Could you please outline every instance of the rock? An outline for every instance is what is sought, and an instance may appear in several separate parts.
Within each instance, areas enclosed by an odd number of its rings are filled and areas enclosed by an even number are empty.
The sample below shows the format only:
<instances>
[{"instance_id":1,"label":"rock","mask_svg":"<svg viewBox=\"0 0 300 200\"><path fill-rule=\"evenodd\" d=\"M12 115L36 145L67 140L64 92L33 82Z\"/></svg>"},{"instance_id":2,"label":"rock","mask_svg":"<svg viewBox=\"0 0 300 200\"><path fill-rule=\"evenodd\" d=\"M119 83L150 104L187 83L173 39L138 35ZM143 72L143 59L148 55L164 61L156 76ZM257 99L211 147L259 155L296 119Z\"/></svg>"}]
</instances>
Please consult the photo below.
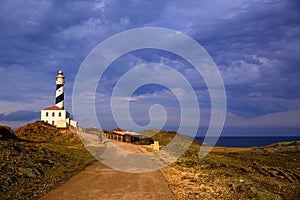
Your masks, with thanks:
<instances>
[{"instance_id":1,"label":"rock","mask_svg":"<svg viewBox=\"0 0 300 200\"><path fill-rule=\"evenodd\" d=\"M245 185L252 185L254 183L252 181L245 179L243 183Z\"/></svg>"},{"instance_id":2,"label":"rock","mask_svg":"<svg viewBox=\"0 0 300 200\"><path fill-rule=\"evenodd\" d=\"M235 191L236 189L234 184L233 183L229 184L229 186L230 190Z\"/></svg>"},{"instance_id":3,"label":"rock","mask_svg":"<svg viewBox=\"0 0 300 200\"><path fill-rule=\"evenodd\" d=\"M280 176L282 176L288 180L292 183L295 181L286 173L282 170L280 170L276 173Z\"/></svg>"},{"instance_id":4,"label":"rock","mask_svg":"<svg viewBox=\"0 0 300 200\"><path fill-rule=\"evenodd\" d=\"M35 168L32 169L32 170L34 174L35 174L37 178L40 178L42 175L42 173L40 172L41 171Z\"/></svg>"},{"instance_id":5,"label":"rock","mask_svg":"<svg viewBox=\"0 0 300 200\"><path fill-rule=\"evenodd\" d=\"M23 172L21 171L17 171L15 172L18 177L23 176Z\"/></svg>"},{"instance_id":6,"label":"rock","mask_svg":"<svg viewBox=\"0 0 300 200\"><path fill-rule=\"evenodd\" d=\"M18 170L23 173L23 174L29 178L36 178L36 176L33 172L31 168L27 168L19 167Z\"/></svg>"},{"instance_id":7,"label":"rock","mask_svg":"<svg viewBox=\"0 0 300 200\"><path fill-rule=\"evenodd\" d=\"M44 163L42 164L52 165L55 163L51 160L47 159L42 161Z\"/></svg>"},{"instance_id":8,"label":"rock","mask_svg":"<svg viewBox=\"0 0 300 200\"><path fill-rule=\"evenodd\" d=\"M265 200L280 200L283 198L279 197L281 196L270 192L266 190L256 189L258 188L252 187L250 189L253 194L258 198L256 199Z\"/></svg>"},{"instance_id":9,"label":"rock","mask_svg":"<svg viewBox=\"0 0 300 200\"><path fill-rule=\"evenodd\" d=\"M12 179L9 177L7 181L8 185L12 185L13 183Z\"/></svg>"}]
</instances>

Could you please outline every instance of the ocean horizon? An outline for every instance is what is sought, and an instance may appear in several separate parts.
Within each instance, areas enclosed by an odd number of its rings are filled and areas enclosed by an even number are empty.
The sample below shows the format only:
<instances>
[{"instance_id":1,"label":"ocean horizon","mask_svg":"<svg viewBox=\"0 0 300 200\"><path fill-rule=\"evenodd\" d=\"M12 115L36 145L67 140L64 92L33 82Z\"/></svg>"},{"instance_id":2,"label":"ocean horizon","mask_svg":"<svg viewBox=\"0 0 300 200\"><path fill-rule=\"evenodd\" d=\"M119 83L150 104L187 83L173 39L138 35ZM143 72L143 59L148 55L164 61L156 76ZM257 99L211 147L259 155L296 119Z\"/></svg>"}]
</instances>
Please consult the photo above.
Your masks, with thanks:
<instances>
[{"instance_id":1,"label":"ocean horizon","mask_svg":"<svg viewBox=\"0 0 300 200\"><path fill-rule=\"evenodd\" d=\"M266 127L224 127L219 138L217 138L212 136L208 136L209 139L207 141L218 141L214 146L233 147L247 147L264 146L279 142L289 142L293 141L300 140L300 128L296 127L270 127L272 128ZM207 127L199 127L195 139L203 143L207 131ZM193 134L186 133L182 133L190 136ZM166 129L172 130L172 127Z\"/></svg>"},{"instance_id":2,"label":"ocean horizon","mask_svg":"<svg viewBox=\"0 0 300 200\"><path fill-rule=\"evenodd\" d=\"M274 143L283 142L290 142L300 140L300 136L291 136L287 137L285 136L278 136L274 137L270 136L246 136L241 137L235 136L222 136L217 139L215 146L226 147L257 147L269 145ZM202 143L204 142L204 137L195 137L195 139ZM212 139L216 139L216 138L211 137L210 136L208 141L215 141ZM209 145L211 144L207 143L205 143Z\"/></svg>"}]
</instances>

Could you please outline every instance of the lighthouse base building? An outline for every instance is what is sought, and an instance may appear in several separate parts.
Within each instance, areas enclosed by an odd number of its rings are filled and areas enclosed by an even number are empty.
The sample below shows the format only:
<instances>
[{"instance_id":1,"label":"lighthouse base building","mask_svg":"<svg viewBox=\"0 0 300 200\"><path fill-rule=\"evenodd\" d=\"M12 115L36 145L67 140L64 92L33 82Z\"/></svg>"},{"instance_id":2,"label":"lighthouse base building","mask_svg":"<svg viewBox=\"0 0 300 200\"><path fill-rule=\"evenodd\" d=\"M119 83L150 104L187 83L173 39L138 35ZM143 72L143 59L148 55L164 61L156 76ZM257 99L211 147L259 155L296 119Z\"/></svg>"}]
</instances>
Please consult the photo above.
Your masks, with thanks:
<instances>
[{"instance_id":1,"label":"lighthouse base building","mask_svg":"<svg viewBox=\"0 0 300 200\"><path fill-rule=\"evenodd\" d=\"M56 77L56 99L55 101L56 105L41 110L41 121L43 121L55 126L58 128L67 128L68 126L77 127L77 122L71 119L70 117L70 113L66 110L64 108L64 82L65 84L63 73L60 69L57 76Z\"/></svg>"},{"instance_id":2,"label":"lighthouse base building","mask_svg":"<svg viewBox=\"0 0 300 200\"><path fill-rule=\"evenodd\" d=\"M53 107L44 108L46 109L41 110L41 121L43 121L55 126L58 128L66 128L69 126L77 127L77 122L73 120L70 118L70 114L68 111L63 109L56 106L51 106Z\"/></svg>"}]
</instances>

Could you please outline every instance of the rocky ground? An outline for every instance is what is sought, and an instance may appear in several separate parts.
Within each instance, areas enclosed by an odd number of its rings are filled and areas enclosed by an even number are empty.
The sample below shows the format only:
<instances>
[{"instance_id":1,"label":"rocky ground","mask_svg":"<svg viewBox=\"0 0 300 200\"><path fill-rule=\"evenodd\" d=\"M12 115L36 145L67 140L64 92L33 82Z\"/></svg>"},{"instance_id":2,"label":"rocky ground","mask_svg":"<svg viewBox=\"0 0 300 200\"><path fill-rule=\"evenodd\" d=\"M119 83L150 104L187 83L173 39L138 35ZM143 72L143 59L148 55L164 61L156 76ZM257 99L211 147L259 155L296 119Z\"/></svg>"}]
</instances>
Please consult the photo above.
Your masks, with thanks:
<instances>
[{"instance_id":1,"label":"rocky ground","mask_svg":"<svg viewBox=\"0 0 300 200\"><path fill-rule=\"evenodd\" d=\"M95 161L86 150L81 143L75 132L69 129L61 131L50 125L40 122L36 122L25 126L13 132L9 127L0 126L0 147L1 151L0 158L0 198L7 199L37 199L58 185L64 182L77 172L81 170L89 164Z\"/></svg>"},{"instance_id":2,"label":"rocky ground","mask_svg":"<svg viewBox=\"0 0 300 200\"><path fill-rule=\"evenodd\" d=\"M178 199L256 199L269 200L289 199L291 200L300 199L300 141L296 142L281 143L259 148L228 148L216 147L203 159L199 159L196 153L199 149L198 145L193 144L187 153L183 156L175 163L168 167L161 169L168 182L171 189Z\"/></svg>"},{"instance_id":3,"label":"rocky ground","mask_svg":"<svg viewBox=\"0 0 300 200\"><path fill-rule=\"evenodd\" d=\"M204 159L199 159L198 154L200 146L199 142L194 142L181 158L171 165L161 170L177 199L267 199L299 199L300 195L300 141L269 145L265 147L249 148L229 148L215 147ZM12 131L9 127L0 126L0 199L36 199L58 186L91 163L95 161L83 146L75 131L71 130L59 130L52 126L42 122L36 122L22 127L16 131ZM176 132L156 131L156 134L151 136L153 140L159 141L163 147L176 136ZM139 146L146 151L151 151L151 146ZM150 136L153 132L147 132Z\"/></svg>"},{"instance_id":4,"label":"rocky ground","mask_svg":"<svg viewBox=\"0 0 300 200\"><path fill-rule=\"evenodd\" d=\"M263 147L245 148L235 148L215 147L207 156L202 159L199 158L198 154L201 144L198 142L194 141L188 150L174 163L169 166L165 167L161 170L167 180L172 191L178 199L253 199L270 200L289 199L291 200L300 199L300 141L278 143ZM174 137L177 132L170 132L154 130L143 131L144 134L152 136L153 140L158 141L164 148ZM151 147L141 146L146 151L151 151Z\"/></svg>"}]
</instances>

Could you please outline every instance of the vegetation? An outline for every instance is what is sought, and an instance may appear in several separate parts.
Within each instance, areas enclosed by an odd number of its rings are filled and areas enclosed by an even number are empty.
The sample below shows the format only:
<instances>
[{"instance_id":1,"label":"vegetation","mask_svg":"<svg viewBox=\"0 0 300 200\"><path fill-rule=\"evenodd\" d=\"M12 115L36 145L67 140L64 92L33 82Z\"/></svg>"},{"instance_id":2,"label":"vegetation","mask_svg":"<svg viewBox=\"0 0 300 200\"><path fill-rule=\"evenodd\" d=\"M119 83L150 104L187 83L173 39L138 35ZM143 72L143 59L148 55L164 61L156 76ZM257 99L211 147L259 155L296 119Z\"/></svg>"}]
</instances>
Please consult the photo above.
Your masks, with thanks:
<instances>
[{"instance_id":1,"label":"vegetation","mask_svg":"<svg viewBox=\"0 0 300 200\"><path fill-rule=\"evenodd\" d=\"M9 128L1 127L0 125L0 132L2 136L9 130L12 135L9 139L3 139L6 137L1 137L0 142L0 146L1 150L0 159L1 166L0 167L1 172L0 177L0 199L36 199L58 185L62 184L64 182L77 172L85 167L95 160L83 146L75 131L71 129L60 130L55 127L40 121L34 123L26 125L13 132Z\"/></svg>"},{"instance_id":2,"label":"vegetation","mask_svg":"<svg viewBox=\"0 0 300 200\"><path fill-rule=\"evenodd\" d=\"M169 183L170 188L178 199L297 199L300 195L300 141L273 144L265 147L245 148L231 148L215 147L205 158L200 159L198 154L202 144L188 137L172 131L152 130L142 131L143 138L137 143L146 145L158 140L162 147L166 147L174 138L179 138L174 146L180 148L184 139L193 141L187 151L173 164L161 170ZM36 122L22 127L13 132L9 127L0 126L0 146L1 150L0 157L0 199L37 199L50 190L64 182L77 172L95 160L83 146L75 131L71 129L61 130L43 122Z\"/></svg>"},{"instance_id":3,"label":"vegetation","mask_svg":"<svg viewBox=\"0 0 300 200\"><path fill-rule=\"evenodd\" d=\"M297 199L300 195L300 141L295 142L286 142L270 145L265 147L247 148L231 148L215 147L205 158L201 159L197 156L202 145L194 141L187 151L174 163L170 166L161 170L169 183L170 187L178 199Z\"/></svg>"},{"instance_id":4,"label":"vegetation","mask_svg":"<svg viewBox=\"0 0 300 200\"><path fill-rule=\"evenodd\" d=\"M140 145L150 145L154 143L154 140L151 138L140 138L142 139L138 139L137 141L132 142L133 144Z\"/></svg>"},{"instance_id":5,"label":"vegetation","mask_svg":"<svg viewBox=\"0 0 300 200\"><path fill-rule=\"evenodd\" d=\"M14 134L11 128L7 126L0 126L0 140L16 139L18 139Z\"/></svg>"}]
</instances>

